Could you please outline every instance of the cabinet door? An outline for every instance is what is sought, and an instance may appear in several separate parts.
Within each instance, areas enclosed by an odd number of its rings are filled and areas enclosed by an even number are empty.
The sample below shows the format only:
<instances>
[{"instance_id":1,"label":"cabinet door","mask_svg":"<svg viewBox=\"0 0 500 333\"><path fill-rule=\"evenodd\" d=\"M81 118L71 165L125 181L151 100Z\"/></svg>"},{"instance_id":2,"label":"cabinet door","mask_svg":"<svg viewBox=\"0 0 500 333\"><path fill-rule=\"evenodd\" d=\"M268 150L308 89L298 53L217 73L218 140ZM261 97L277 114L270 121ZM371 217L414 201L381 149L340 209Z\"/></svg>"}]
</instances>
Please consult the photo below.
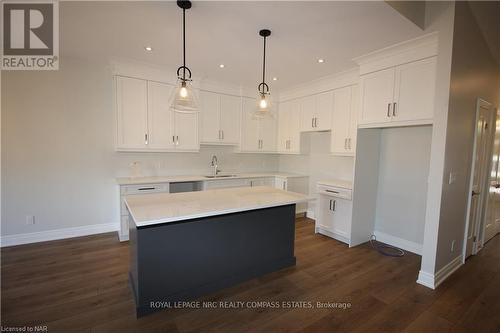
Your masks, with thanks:
<instances>
[{"instance_id":1,"label":"cabinet door","mask_svg":"<svg viewBox=\"0 0 500 333\"><path fill-rule=\"evenodd\" d=\"M133 78L116 76L116 83L117 132L117 148L134 149L143 149L147 148L148 138L147 99L147 81Z\"/></svg>"},{"instance_id":2,"label":"cabinet door","mask_svg":"<svg viewBox=\"0 0 500 333\"><path fill-rule=\"evenodd\" d=\"M314 117L316 110L316 96L307 96L300 99L301 126L301 131L311 131L315 130L314 125Z\"/></svg>"},{"instance_id":3,"label":"cabinet door","mask_svg":"<svg viewBox=\"0 0 500 333\"><path fill-rule=\"evenodd\" d=\"M331 209L332 198L324 195L319 196L317 212L316 227L332 232L333 232L334 228L333 212Z\"/></svg>"},{"instance_id":4,"label":"cabinet door","mask_svg":"<svg viewBox=\"0 0 500 333\"><path fill-rule=\"evenodd\" d=\"M394 101L396 103L392 121L402 121L415 120L432 119L434 114L434 101L436 74L436 57L430 58L399 66L396 69L396 77Z\"/></svg>"},{"instance_id":5,"label":"cabinet door","mask_svg":"<svg viewBox=\"0 0 500 333\"><path fill-rule=\"evenodd\" d=\"M200 120L201 130L200 129L201 138L200 139L202 143L217 143L221 140L220 131L219 133L220 128L219 103L220 99L218 94L204 91L200 91Z\"/></svg>"},{"instance_id":6,"label":"cabinet door","mask_svg":"<svg viewBox=\"0 0 500 333\"><path fill-rule=\"evenodd\" d=\"M393 68L387 69L361 76L361 91L362 99L360 124L365 124L382 123L391 121L392 113L392 107L394 91L395 69Z\"/></svg>"},{"instance_id":7,"label":"cabinet door","mask_svg":"<svg viewBox=\"0 0 500 333\"><path fill-rule=\"evenodd\" d=\"M176 141L176 149L183 150L192 150L196 151L199 150L198 121L198 113L188 113L172 111L174 116L175 131Z\"/></svg>"},{"instance_id":8,"label":"cabinet door","mask_svg":"<svg viewBox=\"0 0 500 333\"><path fill-rule=\"evenodd\" d=\"M259 151L259 146L260 138L259 133L260 121L253 118L253 114L256 109L256 100L251 98L243 98L242 120L241 143L240 147L242 151Z\"/></svg>"},{"instance_id":9,"label":"cabinet door","mask_svg":"<svg viewBox=\"0 0 500 333\"><path fill-rule=\"evenodd\" d=\"M174 149L173 124L172 113L170 109L169 100L170 95L173 88L169 85L155 82L148 81L148 116L149 138L149 142L148 146L152 149Z\"/></svg>"},{"instance_id":10,"label":"cabinet door","mask_svg":"<svg viewBox=\"0 0 500 333\"><path fill-rule=\"evenodd\" d=\"M277 149L277 116L275 111L271 110L273 117L267 117L260 119L260 123L259 136L261 140L261 151L270 152L275 152Z\"/></svg>"},{"instance_id":11,"label":"cabinet door","mask_svg":"<svg viewBox=\"0 0 500 333\"><path fill-rule=\"evenodd\" d=\"M314 124L314 131L325 131L331 129L331 119L333 107L334 100L333 99L333 92L329 91L316 95L316 108Z\"/></svg>"},{"instance_id":12,"label":"cabinet door","mask_svg":"<svg viewBox=\"0 0 500 333\"><path fill-rule=\"evenodd\" d=\"M349 151L348 146L349 132L351 108L351 87L345 87L334 91L334 103L332 119L332 124L331 143L330 148L332 153L344 154Z\"/></svg>"},{"instance_id":13,"label":"cabinet door","mask_svg":"<svg viewBox=\"0 0 500 333\"><path fill-rule=\"evenodd\" d=\"M288 127L288 131L289 147L288 152L295 153L300 153L300 104L298 100L292 100L290 106L289 112Z\"/></svg>"},{"instance_id":14,"label":"cabinet door","mask_svg":"<svg viewBox=\"0 0 500 333\"><path fill-rule=\"evenodd\" d=\"M332 232L343 237L348 241L350 238L351 221L352 211L352 201L335 198L330 198L332 199L333 221L333 227Z\"/></svg>"},{"instance_id":15,"label":"cabinet door","mask_svg":"<svg viewBox=\"0 0 500 333\"><path fill-rule=\"evenodd\" d=\"M240 128L241 106L241 98L239 97L224 95L220 95L220 120L221 138L221 142L229 144L238 144L240 136Z\"/></svg>"},{"instance_id":16,"label":"cabinet door","mask_svg":"<svg viewBox=\"0 0 500 333\"><path fill-rule=\"evenodd\" d=\"M359 114L359 103L360 105L359 87L356 85L351 87L351 98L350 102L351 106L350 109L350 116L349 120L350 124L349 128L348 145L348 149L350 153L355 154L356 150L357 134L357 130Z\"/></svg>"},{"instance_id":17,"label":"cabinet door","mask_svg":"<svg viewBox=\"0 0 500 333\"><path fill-rule=\"evenodd\" d=\"M288 145L289 135L290 123L290 119L291 101L287 101L279 104L278 121L278 129L277 150L280 152L288 152L289 148Z\"/></svg>"}]
</instances>

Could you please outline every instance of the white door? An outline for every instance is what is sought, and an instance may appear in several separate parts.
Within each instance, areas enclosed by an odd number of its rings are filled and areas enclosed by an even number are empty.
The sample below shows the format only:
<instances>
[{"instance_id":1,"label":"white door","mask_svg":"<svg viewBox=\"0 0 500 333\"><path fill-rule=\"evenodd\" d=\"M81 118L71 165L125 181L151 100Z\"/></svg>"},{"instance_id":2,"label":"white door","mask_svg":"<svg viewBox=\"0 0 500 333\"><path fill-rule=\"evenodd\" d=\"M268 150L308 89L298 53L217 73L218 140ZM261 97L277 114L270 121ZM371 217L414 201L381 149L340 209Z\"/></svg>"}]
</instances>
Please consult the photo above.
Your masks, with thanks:
<instances>
[{"instance_id":1,"label":"white door","mask_svg":"<svg viewBox=\"0 0 500 333\"><path fill-rule=\"evenodd\" d=\"M173 149L175 140L173 132L173 122L172 113L170 109L169 100L170 95L173 88L169 85L155 82L148 81L148 116L149 138L148 146L153 149Z\"/></svg>"},{"instance_id":2,"label":"white door","mask_svg":"<svg viewBox=\"0 0 500 333\"><path fill-rule=\"evenodd\" d=\"M138 148L145 149L148 145L147 92L147 81L133 78L117 76L116 81L117 122L117 149L123 148L128 149L132 148L136 149Z\"/></svg>"},{"instance_id":3,"label":"white door","mask_svg":"<svg viewBox=\"0 0 500 333\"><path fill-rule=\"evenodd\" d=\"M279 104L278 129L277 150L280 152L288 152L289 147L288 144L289 137L291 105L292 101L286 101Z\"/></svg>"},{"instance_id":4,"label":"white door","mask_svg":"<svg viewBox=\"0 0 500 333\"><path fill-rule=\"evenodd\" d=\"M314 131L314 116L316 112L316 95L307 96L300 99L301 126L301 131Z\"/></svg>"},{"instance_id":5,"label":"white door","mask_svg":"<svg viewBox=\"0 0 500 333\"><path fill-rule=\"evenodd\" d=\"M289 147L288 152L295 153L300 153L300 105L299 100L292 100L290 106L289 112L288 127L288 131Z\"/></svg>"},{"instance_id":6,"label":"white door","mask_svg":"<svg viewBox=\"0 0 500 333\"><path fill-rule=\"evenodd\" d=\"M394 92L395 69L393 68L383 70L361 76L360 80L362 101L361 106L361 112L360 123L365 124L382 123L391 121L392 113L392 107Z\"/></svg>"},{"instance_id":7,"label":"white door","mask_svg":"<svg viewBox=\"0 0 500 333\"><path fill-rule=\"evenodd\" d=\"M488 201L486 211L484 238L485 243L495 236L496 234L500 232L500 120L499 115L497 112L496 126L491 165L491 179L489 183Z\"/></svg>"},{"instance_id":8,"label":"white door","mask_svg":"<svg viewBox=\"0 0 500 333\"><path fill-rule=\"evenodd\" d=\"M394 98L392 107L393 121L398 121L419 120L432 119L434 114L434 101L436 74L436 57L426 59L399 66L396 69Z\"/></svg>"},{"instance_id":9,"label":"white door","mask_svg":"<svg viewBox=\"0 0 500 333\"><path fill-rule=\"evenodd\" d=\"M334 93L331 91L321 93L316 96L316 109L314 123L314 130L319 131L325 131L331 129L331 119L334 102Z\"/></svg>"},{"instance_id":10,"label":"white door","mask_svg":"<svg viewBox=\"0 0 500 333\"><path fill-rule=\"evenodd\" d=\"M494 128L492 122L493 113L489 104L478 101L477 116L477 120L475 134L474 150L471 182L469 200L469 217L467 225L465 257L476 254L480 246L480 227L484 218L485 207L487 196L486 190L489 190L488 182L490 178L488 174L490 165L489 161L491 148L490 144Z\"/></svg>"},{"instance_id":11,"label":"white door","mask_svg":"<svg viewBox=\"0 0 500 333\"><path fill-rule=\"evenodd\" d=\"M261 140L261 151L271 152L275 152L277 149L277 117L275 110L271 110L273 117L265 117L260 120L259 136Z\"/></svg>"},{"instance_id":12,"label":"white door","mask_svg":"<svg viewBox=\"0 0 500 333\"><path fill-rule=\"evenodd\" d=\"M219 122L220 117L219 114L219 103L220 99L218 94L204 91L200 91L200 119L201 131L200 129L201 136L200 140L204 143L218 143L221 138Z\"/></svg>"},{"instance_id":13,"label":"white door","mask_svg":"<svg viewBox=\"0 0 500 333\"><path fill-rule=\"evenodd\" d=\"M356 150L357 134L357 129L358 125L360 97L359 96L359 87L356 85L351 87L351 103L349 123L350 123L349 128L348 149L351 154L355 154Z\"/></svg>"},{"instance_id":14,"label":"white door","mask_svg":"<svg viewBox=\"0 0 500 333\"><path fill-rule=\"evenodd\" d=\"M198 113L186 113L182 112L172 111L174 116L175 133L176 149L183 150L188 150L199 151L198 118Z\"/></svg>"},{"instance_id":15,"label":"white door","mask_svg":"<svg viewBox=\"0 0 500 333\"><path fill-rule=\"evenodd\" d=\"M351 106L351 87L345 87L334 91L334 104L332 118L332 123L331 144L330 149L333 154L339 153L340 154L344 154L349 151L348 146Z\"/></svg>"},{"instance_id":16,"label":"white door","mask_svg":"<svg viewBox=\"0 0 500 333\"><path fill-rule=\"evenodd\" d=\"M221 95L220 100L220 119L221 141L228 144L238 144L240 136L240 128L241 106L241 99L240 97L225 95Z\"/></svg>"},{"instance_id":17,"label":"white door","mask_svg":"<svg viewBox=\"0 0 500 333\"><path fill-rule=\"evenodd\" d=\"M256 109L256 100L249 98L243 98L242 120L241 143L240 147L242 151L259 151L259 144L260 140L259 131L260 124L259 120L254 118L253 115Z\"/></svg>"}]
</instances>

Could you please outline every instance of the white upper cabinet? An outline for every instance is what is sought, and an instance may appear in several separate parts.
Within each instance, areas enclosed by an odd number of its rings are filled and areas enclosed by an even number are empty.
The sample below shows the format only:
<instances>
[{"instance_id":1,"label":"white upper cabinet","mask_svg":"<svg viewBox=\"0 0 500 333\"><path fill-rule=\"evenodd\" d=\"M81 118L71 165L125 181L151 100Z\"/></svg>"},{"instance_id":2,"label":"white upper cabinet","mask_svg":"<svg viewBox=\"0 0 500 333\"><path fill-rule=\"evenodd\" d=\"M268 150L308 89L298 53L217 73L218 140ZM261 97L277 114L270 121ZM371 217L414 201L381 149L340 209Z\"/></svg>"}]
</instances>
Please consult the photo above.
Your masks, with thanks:
<instances>
[{"instance_id":1,"label":"white upper cabinet","mask_svg":"<svg viewBox=\"0 0 500 333\"><path fill-rule=\"evenodd\" d=\"M198 113L181 113L172 111L169 104L169 100L173 87L168 84L127 77L116 76L117 143L116 150L121 151L169 151L176 150L195 151L199 150L198 119Z\"/></svg>"},{"instance_id":2,"label":"white upper cabinet","mask_svg":"<svg viewBox=\"0 0 500 333\"><path fill-rule=\"evenodd\" d=\"M117 121L117 140L116 145L117 149L146 149L148 142L147 87L147 81L138 79L116 76L116 99Z\"/></svg>"},{"instance_id":3,"label":"white upper cabinet","mask_svg":"<svg viewBox=\"0 0 500 333\"><path fill-rule=\"evenodd\" d=\"M365 75L360 79L362 99L362 109L360 123L364 124L381 123L391 120L392 113L391 106L393 100L395 79L395 69L392 68L387 69Z\"/></svg>"},{"instance_id":4,"label":"white upper cabinet","mask_svg":"<svg viewBox=\"0 0 500 333\"><path fill-rule=\"evenodd\" d=\"M358 102L358 86L349 86L335 90L334 91L334 106L332 116L332 129L330 149L332 154L346 156L352 156L355 152L356 136L357 132Z\"/></svg>"},{"instance_id":5,"label":"white upper cabinet","mask_svg":"<svg viewBox=\"0 0 500 333\"><path fill-rule=\"evenodd\" d=\"M185 151L199 151L198 123L198 113L186 113L182 112L172 111L174 120L175 149Z\"/></svg>"},{"instance_id":6,"label":"white upper cabinet","mask_svg":"<svg viewBox=\"0 0 500 333\"><path fill-rule=\"evenodd\" d=\"M399 121L420 120L433 119L436 73L436 57L429 58L396 67L396 77L393 110L393 120Z\"/></svg>"},{"instance_id":7,"label":"white upper cabinet","mask_svg":"<svg viewBox=\"0 0 500 333\"><path fill-rule=\"evenodd\" d=\"M215 93L203 91L200 91L200 141L203 143L212 143L219 142L220 138L219 116L220 100L219 95Z\"/></svg>"},{"instance_id":8,"label":"white upper cabinet","mask_svg":"<svg viewBox=\"0 0 500 333\"><path fill-rule=\"evenodd\" d=\"M240 131L241 97L227 95L204 91L200 91L201 109L201 142L208 144L225 144L236 145L239 143Z\"/></svg>"},{"instance_id":9,"label":"white upper cabinet","mask_svg":"<svg viewBox=\"0 0 500 333\"><path fill-rule=\"evenodd\" d=\"M434 105L436 78L436 63L438 47L438 37L436 33L433 33L391 46L354 59L359 64L360 80L360 114L358 126L363 128L374 127L409 126L432 124L434 115Z\"/></svg>"},{"instance_id":10,"label":"white upper cabinet","mask_svg":"<svg viewBox=\"0 0 500 333\"><path fill-rule=\"evenodd\" d=\"M436 57L429 58L393 67L361 76L362 107L360 125L386 125L393 126L431 123L433 118L436 71Z\"/></svg>"},{"instance_id":11,"label":"white upper cabinet","mask_svg":"<svg viewBox=\"0 0 500 333\"><path fill-rule=\"evenodd\" d=\"M220 95L220 119L221 139L222 143L231 144L239 144L240 132L241 104L241 97L232 96L228 95Z\"/></svg>"},{"instance_id":12,"label":"white upper cabinet","mask_svg":"<svg viewBox=\"0 0 500 333\"><path fill-rule=\"evenodd\" d=\"M281 153L300 153L300 124L301 120L300 115L300 100L297 99L280 103L279 109L278 126L278 138L277 142L278 146L278 151Z\"/></svg>"},{"instance_id":13,"label":"white upper cabinet","mask_svg":"<svg viewBox=\"0 0 500 333\"><path fill-rule=\"evenodd\" d=\"M149 138L148 147L154 149L174 149L175 142L173 120L173 115L170 110L169 99L173 87L169 85L156 82L148 82L148 110Z\"/></svg>"},{"instance_id":14,"label":"white upper cabinet","mask_svg":"<svg viewBox=\"0 0 500 333\"><path fill-rule=\"evenodd\" d=\"M326 131L331 129L331 114L333 107L333 93L330 91L314 95L303 97L300 102L301 122L301 131Z\"/></svg>"},{"instance_id":15,"label":"white upper cabinet","mask_svg":"<svg viewBox=\"0 0 500 333\"><path fill-rule=\"evenodd\" d=\"M277 126L276 115L273 110L273 117L268 117L260 119L253 118L253 114L256 110L257 104L257 100L250 98L244 97L242 102L243 108L242 112L241 139L240 150L243 152L276 152Z\"/></svg>"}]
</instances>

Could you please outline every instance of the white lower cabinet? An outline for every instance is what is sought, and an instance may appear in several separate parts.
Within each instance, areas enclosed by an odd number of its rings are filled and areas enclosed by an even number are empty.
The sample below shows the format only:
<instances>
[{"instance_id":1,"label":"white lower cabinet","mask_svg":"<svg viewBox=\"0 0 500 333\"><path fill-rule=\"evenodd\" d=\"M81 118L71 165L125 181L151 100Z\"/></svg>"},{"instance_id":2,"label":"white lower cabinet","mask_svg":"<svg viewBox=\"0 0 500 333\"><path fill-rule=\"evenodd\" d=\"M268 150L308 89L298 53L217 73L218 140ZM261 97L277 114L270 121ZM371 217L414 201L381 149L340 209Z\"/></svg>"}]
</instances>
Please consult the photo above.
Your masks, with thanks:
<instances>
[{"instance_id":1,"label":"white lower cabinet","mask_svg":"<svg viewBox=\"0 0 500 333\"><path fill-rule=\"evenodd\" d=\"M318 198L315 227L315 231L343 242L349 244L350 240L352 215L352 198L350 189L322 185L318 184Z\"/></svg>"}]
</instances>

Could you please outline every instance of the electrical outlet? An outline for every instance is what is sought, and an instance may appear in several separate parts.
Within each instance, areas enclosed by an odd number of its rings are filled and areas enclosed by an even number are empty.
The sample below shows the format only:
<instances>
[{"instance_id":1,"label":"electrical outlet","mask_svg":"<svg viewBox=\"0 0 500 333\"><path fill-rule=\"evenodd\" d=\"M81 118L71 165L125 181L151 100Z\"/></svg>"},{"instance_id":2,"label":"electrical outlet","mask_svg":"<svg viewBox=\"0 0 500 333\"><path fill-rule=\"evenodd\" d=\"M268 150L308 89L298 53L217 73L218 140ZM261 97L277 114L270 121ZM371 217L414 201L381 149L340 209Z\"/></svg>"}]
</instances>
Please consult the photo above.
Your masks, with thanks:
<instances>
[{"instance_id":1,"label":"electrical outlet","mask_svg":"<svg viewBox=\"0 0 500 333\"><path fill-rule=\"evenodd\" d=\"M450 185L456 182L456 181L458 174L457 172L450 172L449 177L449 183Z\"/></svg>"},{"instance_id":2,"label":"electrical outlet","mask_svg":"<svg viewBox=\"0 0 500 333\"><path fill-rule=\"evenodd\" d=\"M454 240L452 240L451 245L451 252L454 252L455 246L456 241Z\"/></svg>"},{"instance_id":3,"label":"electrical outlet","mask_svg":"<svg viewBox=\"0 0 500 333\"><path fill-rule=\"evenodd\" d=\"M35 216L27 215L26 218L26 224L29 225L34 225L35 223Z\"/></svg>"}]
</instances>

